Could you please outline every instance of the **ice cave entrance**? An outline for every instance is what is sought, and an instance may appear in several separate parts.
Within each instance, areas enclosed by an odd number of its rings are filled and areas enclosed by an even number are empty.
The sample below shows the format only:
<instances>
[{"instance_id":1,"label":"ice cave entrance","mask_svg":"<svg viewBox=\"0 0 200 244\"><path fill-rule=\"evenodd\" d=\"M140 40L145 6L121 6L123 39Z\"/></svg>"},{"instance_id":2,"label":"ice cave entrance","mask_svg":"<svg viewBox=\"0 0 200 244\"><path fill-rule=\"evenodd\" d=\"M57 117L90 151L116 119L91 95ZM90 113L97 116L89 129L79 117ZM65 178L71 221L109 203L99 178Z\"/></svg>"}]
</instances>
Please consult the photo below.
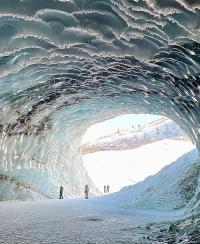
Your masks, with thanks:
<instances>
[{"instance_id":1,"label":"ice cave entrance","mask_svg":"<svg viewBox=\"0 0 200 244\"><path fill-rule=\"evenodd\" d=\"M89 128L83 138L81 149L82 152L84 165L90 177L98 189L103 193L103 186L109 184L110 186L110 192L114 192L118 191L125 186L134 184L142 180L151 175L155 174L165 166L173 162L184 154L195 148L195 147L187 135L180 128L176 123L165 117L156 115L144 114L126 114L94 125Z\"/></svg>"}]
</instances>

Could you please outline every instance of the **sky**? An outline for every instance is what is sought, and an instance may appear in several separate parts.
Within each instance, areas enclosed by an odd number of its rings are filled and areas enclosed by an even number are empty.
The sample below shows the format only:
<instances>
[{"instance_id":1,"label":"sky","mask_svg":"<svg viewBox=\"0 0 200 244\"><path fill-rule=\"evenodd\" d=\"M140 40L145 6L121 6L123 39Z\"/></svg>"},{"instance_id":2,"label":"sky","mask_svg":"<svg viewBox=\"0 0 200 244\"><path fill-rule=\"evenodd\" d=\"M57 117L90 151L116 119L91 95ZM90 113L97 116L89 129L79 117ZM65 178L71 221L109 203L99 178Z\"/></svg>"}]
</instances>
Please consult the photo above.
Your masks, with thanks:
<instances>
[{"instance_id":1,"label":"sky","mask_svg":"<svg viewBox=\"0 0 200 244\"><path fill-rule=\"evenodd\" d=\"M88 129L83 139L83 143L85 143L96 139L97 138L116 132L118 129L121 130L127 129L133 127L131 126L136 126L140 124L144 124L158 119L162 117L161 116L148 114L128 114L126 115L118 116L112 119L104 121L105 122L99 123L94 125L89 128Z\"/></svg>"}]
</instances>

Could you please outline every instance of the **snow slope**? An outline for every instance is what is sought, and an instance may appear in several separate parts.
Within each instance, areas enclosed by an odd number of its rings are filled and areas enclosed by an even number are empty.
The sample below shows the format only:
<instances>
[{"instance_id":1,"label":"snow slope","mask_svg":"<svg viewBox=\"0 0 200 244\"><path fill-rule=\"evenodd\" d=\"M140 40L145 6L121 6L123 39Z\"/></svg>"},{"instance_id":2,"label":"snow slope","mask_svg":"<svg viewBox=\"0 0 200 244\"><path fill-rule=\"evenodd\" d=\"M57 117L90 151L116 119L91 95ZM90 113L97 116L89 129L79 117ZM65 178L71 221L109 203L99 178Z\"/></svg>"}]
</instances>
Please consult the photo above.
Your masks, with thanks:
<instances>
[{"instance_id":1,"label":"snow slope","mask_svg":"<svg viewBox=\"0 0 200 244\"><path fill-rule=\"evenodd\" d=\"M193 144L189 141L183 141L177 140L167 139L148 144L141 147L129 150L117 151L106 151L83 155L83 159L84 165L90 177L99 190L103 191L103 184L110 184L111 188L111 192L119 191L123 187L127 185L131 185L143 180L148 176L156 174L160 170L165 166L169 164L177 159L182 155L187 152L195 148Z\"/></svg>"},{"instance_id":2,"label":"snow slope","mask_svg":"<svg viewBox=\"0 0 200 244\"><path fill-rule=\"evenodd\" d=\"M176 161L169 165L165 167L155 175L149 177L135 185L123 188L120 192L114 193L108 196L103 197L99 200L105 201L109 201L114 202L126 208L156 211L171 211L180 209L186 206L190 201L195 192L195 188L197 187L198 172L196 175L196 179L190 187L186 188L183 184L187 177L199 163L198 161L198 154L196 150L192 150L192 151L186 154L181 157ZM190 196L192 197L185 197Z\"/></svg>"},{"instance_id":3,"label":"snow slope","mask_svg":"<svg viewBox=\"0 0 200 244\"><path fill-rule=\"evenodd\" d=\"M173 121L165 117L161 117L161 118L149 123L143 124L127 129L121 131L119 130L115 133L109 134L102 137L99 137L94 140L90 141L86 141L90 132L90 128L86 133L83 139L83 145L81 146L81 150L83 154L94 153L92 152L103 151L115 150L117 151L122 150L126 150L135 148L151 143L169 138L173 138L178 137L190 140L189 139L183 130L181 130L179 126Z\"/></svg>"}]
</instances>

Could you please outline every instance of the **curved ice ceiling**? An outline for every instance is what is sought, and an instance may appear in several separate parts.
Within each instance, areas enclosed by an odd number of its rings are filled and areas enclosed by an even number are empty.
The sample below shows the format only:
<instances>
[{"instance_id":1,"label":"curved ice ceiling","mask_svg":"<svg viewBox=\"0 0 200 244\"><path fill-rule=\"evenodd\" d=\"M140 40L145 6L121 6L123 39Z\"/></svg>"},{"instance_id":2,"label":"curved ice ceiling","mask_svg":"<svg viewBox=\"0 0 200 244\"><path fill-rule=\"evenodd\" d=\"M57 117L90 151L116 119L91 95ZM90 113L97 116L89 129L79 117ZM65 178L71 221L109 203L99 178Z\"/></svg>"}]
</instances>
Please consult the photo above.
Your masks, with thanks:
<instances>
[{"instance_id":1,"label":"curved ice ceiling","mask_svg":"<svg viewBox=\"0 0 200 244\"><path fill-rule=\"evenodd\" d=\"M199 148L200 119L199 100L200 78L200 7L198 0L148 0L76 0L72 1L58 0L0 0L0 190L0 199L28 199L44 197L56 197L60 184L64 185L65 191L69 196L82 193L84 183L90 181L83 167L81 154L79 150L83 133L91 125L123 113L148 113L161 114L169 117L179 124Z\"/></svg>"}]
</instances>

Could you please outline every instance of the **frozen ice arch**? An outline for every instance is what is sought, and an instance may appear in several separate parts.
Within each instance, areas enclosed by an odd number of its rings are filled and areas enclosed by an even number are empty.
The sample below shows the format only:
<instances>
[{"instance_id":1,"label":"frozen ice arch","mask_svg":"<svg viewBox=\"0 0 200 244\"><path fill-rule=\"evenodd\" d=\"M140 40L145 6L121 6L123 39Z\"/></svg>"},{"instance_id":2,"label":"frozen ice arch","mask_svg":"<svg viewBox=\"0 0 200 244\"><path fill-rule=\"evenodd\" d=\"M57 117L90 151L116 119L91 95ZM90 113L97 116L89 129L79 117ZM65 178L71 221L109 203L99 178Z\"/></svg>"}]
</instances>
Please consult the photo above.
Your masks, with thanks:
<instances>
[{"instance_id":1,"label":"frozen ice arch","mask_svg":"<svg viewBox=\"0 0 200 244\"><path fill-rule=\"evenodd\" d=\"M17 199L39 199L45 197L53 198L57 197L60 184L64 185L66 194L74 195L82 193L84 183L89 181L87 174L83 166L80 151L81 139L87 128L93 124L126 113L150 113L167 116L176 122L188 135L200 150L199 137L200 120L199 107L199 85L200 81L199 64L200 47L199 40L199 6L196 2L178 1L130 1L69 1L65 2L52 0L36 1L17 1L12 2L6 1L0 2L0 71L0 200Z\"/></svg>"}]
</instances>

